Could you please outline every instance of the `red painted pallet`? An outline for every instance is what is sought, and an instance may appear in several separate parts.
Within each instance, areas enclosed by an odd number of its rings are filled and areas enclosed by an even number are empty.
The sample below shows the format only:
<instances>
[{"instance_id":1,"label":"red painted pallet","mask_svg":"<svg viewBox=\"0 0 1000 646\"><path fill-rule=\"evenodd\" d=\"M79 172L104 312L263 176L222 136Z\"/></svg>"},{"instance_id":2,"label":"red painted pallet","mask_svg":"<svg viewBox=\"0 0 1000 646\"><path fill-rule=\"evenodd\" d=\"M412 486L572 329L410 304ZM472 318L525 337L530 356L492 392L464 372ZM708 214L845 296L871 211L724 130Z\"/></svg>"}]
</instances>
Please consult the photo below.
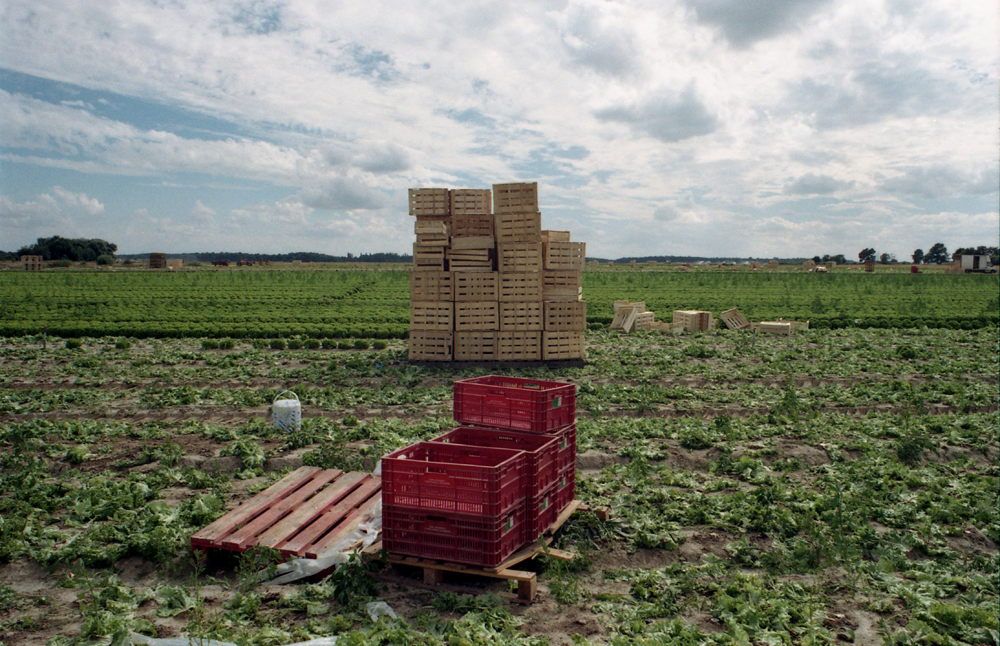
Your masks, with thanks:
<instances>
[{"instance_id":1,"label":"red painted pallet","mask_svg":"<svg viewBox=\"0 0 1000 646\"><path fill-rule=\"evenodd\" d=\"M381 498L381 478L365 473L345 473L337 469L326 470L303 466L193 535L190 540L193 549L220 549L242 552L256 546L265 546L279 550L283 556L315 558L357 527Z\"/></svg>"}]
</instances>

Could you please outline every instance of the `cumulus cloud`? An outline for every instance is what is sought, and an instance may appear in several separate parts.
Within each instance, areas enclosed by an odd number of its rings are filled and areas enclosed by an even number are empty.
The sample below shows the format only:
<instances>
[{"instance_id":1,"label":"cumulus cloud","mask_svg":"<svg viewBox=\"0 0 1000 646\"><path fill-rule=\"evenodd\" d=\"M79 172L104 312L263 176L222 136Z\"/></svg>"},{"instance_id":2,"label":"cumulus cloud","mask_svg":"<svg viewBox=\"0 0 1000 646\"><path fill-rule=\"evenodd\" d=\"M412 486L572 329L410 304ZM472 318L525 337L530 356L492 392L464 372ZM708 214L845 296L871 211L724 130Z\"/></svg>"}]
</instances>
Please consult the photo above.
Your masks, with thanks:
<instances>
[{"instance_id":1,"label":"cumulus cloud","mask_svg":"<svg viewBox=\"0 0 1000 646\"><path fill-rule=\"evenodd\" d=\"M318 186L306 188L298 193L297 198L301 203L309 208L327 210L372 210L380 208L386 203L383 194L360 182L344 178L335 178L325 182Z\"/></svg>"},{"instance_id":2,"label":"cumulus cloud","mask_svg":"<svg viewBox=\"0 0 1000 646\"><path fill-rule=\"evenodd\" d=\"M851 188L855 185L855 181L842 181L829 176L809 173L791 181L786 182L783 189L783 193L789 195L828 195Z\"/></svg>"},{"instance_id":3,"label":"cumulus cloud","mask_svg":"<svg viewBox=\"0 0 1000 646\"><path fill-rule=\"evenodd\" d=\"M391 143L387 143L374 146L364 151L356 160L357 165L364 170L377 174L399 172L409 170L412 166L409 154L405 149L398 145Z\"/></svg>"},{"instance_id":4,"label":"cumulus cloud","mask_svg":"<svg viewBox=\"0 0 1000 646\"><path fill-rule=\"evenodd\" d=\"M930 199L946 198L961 195L990 195L1000 191L1000 174L996 167L984 169L977 173L964 172L956 168L940 165L934 165L923 167L911 167L903 169L901 174L883 179L879 184L882 189L893 194Z\"/></svg>"},{"instance_id":5,"label":"cumulus cloud","mask_svg":"<svg viewBox=\"0 0 1000 646\"><path fill-rule=\"evenodd\" d=\"M191 212L191 216L193 221L201 225L206 225L211 223L216 214L215 210L203 204L200 200L196 200L196 203Z\"/></svg>"},{"instance_id":6,"label":"cumulus cloud","mask_svg":"<svg viewBox=\"0 0 1000 646\"><path fill-rule=\"evenodd\" d=\"M719 27L729 42L738 48L745 48L760 40L772 37L791 29L827 4L831 0L685 0L686 4L694 9L700 22Z\"/></svg>"},{"instance_id":7,"label":"cumulus cloud","mask_svg":"<svg viewBox=\"0 0 1000 646\"><path fill-rule=\"evenodd\" d=\"M615 6L607 3L581 5L571 3L565 15L561 17L561 34L563 47L574 64L610 76L622 77L631 75L639 69L639 56L633 41L635 37L633 24L612 13Z\"/></svg>"},{"instance_id":8,"label":"cumulus cloud","mask_svg":"<svg viewBox=\"0 0 1000 646\"><path fill-rule=\"evenodd\" d=\"M67 236L84 235L95 237L93 230L96 217L104 214L105 205L95 198L89 197L86 193L69 191L59 186L53 186L51 190L24 201L17 201L6 195L0 195L0 227L4 232L4 238L9 241L21 240L25 242L41 236L57 234Z\"/></svg>"},{"instance_id":9,"label":"cumulus cloud","mask_svg":"<svg viewBox=\"0 0 1000 646\"><path fill-rule=\"evenodd\" d=\"M665 89L641 102L598 110L594 116L603 121L622 123L628 125L631 129L669 143L712 133L720 126L718 120L695 95L693 84L679 94Z\"/></svg>"}]
</instances>

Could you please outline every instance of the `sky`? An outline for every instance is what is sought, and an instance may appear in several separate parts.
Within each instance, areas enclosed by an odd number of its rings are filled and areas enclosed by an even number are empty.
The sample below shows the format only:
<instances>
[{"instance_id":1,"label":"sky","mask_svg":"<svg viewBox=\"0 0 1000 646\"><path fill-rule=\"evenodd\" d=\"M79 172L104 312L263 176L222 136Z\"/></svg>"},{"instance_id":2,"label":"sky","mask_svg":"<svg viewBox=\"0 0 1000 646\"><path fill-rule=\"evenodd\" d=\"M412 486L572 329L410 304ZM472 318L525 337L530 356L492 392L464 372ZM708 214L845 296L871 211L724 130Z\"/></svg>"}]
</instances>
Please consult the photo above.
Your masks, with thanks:
<instances>
[{"instance_id":1,"label":"sky","mask_svg":"<svg viewBox=\"0 0 1000 646\"><path fill-rule=\"evenodd\" d=\"M995 0L546 0L467 1L165 0L6 0L0 4L0 250L12 251L48 236L101 238L117 244L120 253L238 251L258 253L410 253L414 237L406 191L408 187L485 188L508 182L538 182L543 229L569 230L592 257L679 255L769 258L843 254L850 259L869 246L906 262L916 248L998 245L1000 172L1000 17Z\"/></svg>"}]
</instances>

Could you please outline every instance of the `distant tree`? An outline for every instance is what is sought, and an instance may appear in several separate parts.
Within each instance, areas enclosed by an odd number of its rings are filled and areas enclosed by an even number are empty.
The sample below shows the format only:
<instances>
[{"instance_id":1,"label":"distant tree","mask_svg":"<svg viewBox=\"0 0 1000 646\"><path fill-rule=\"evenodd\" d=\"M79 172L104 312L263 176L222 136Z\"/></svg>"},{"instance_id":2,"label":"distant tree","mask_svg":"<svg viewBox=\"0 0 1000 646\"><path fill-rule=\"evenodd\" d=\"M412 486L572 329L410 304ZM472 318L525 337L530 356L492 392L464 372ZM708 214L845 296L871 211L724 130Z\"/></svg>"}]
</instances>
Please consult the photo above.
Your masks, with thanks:
<instances>
[{"instance_id":1,"label":"distant tree","mask_svg":"<svg viewBox=\"0 0 1000 646\"><path fill-rule=\"evenodd\" d=\"M896 263L896 259L894 255L886 252L887 253L882 253L879 257L879 262L882 264L887 264Z\"/></svg>"},{"instance_id":2,"label":"distant tree","mask_svg":"<svg viewBox=\"0 0 1000 646\"><path fill-rule=\"evenodd\" d=\"M948 253L947 249L943 243L935 243L924 256L923 260L925 264L946 264L951 262L951 257Z\"/></svg>"},{"instance_id":3,"label":"distant tree","mask_svg":"<svg viewBox=\"0 0 1000 646\"><path fill-rule=\"evenodd\" d=\"M911 256L914 264L920 264L924 259L924 253L922 249L916 249Z\"/></svg>"},{"instance_id":4,"label":"distant tree","mask_svg":"<svg viewBox=\"0 0 1000 646\"><path fill-rule=\"evenodd\" d=\"M34 245L23 247L18 251L18 255L35 255L40 256L45 260L67 260L77 262L81 261L90 262L95 261L98 257L106 255L113 258L117 250L117 245L100 239L71 239L54 236L50 238L38 238Z\"/></svg>"},{"instance_id":5,"label":"distant tree","mask_svg":"<svg viewBox=\"0 0 1000 646\"><path fill-rule=\"evenodd\" d=\"M838 254L828 259L838 264L838 265L847 264L847 258L842 254Z\"/></svg>"},{"instance_id":6,"label":"distant tree","mask_svg":"<svg viewBox=\"0 0 1000 646\"><path fill-rule=\"evenodd\" d=\"M876 258L876 250L873 248L867 248L859 252L859 261L864 262L870 260L874 261Z\"/></svg>"},{"instance_id":7,"label":"distant tree","mask_svg":"<svg viewBox=\"0 0 1000 646\"><path fill-rule=\"evenodd\" d=\"M812 258L813 262L814 262L818 265L823 263L824 262L822 258L821 257L817 255Z\"/></svg>"}]
</instances>

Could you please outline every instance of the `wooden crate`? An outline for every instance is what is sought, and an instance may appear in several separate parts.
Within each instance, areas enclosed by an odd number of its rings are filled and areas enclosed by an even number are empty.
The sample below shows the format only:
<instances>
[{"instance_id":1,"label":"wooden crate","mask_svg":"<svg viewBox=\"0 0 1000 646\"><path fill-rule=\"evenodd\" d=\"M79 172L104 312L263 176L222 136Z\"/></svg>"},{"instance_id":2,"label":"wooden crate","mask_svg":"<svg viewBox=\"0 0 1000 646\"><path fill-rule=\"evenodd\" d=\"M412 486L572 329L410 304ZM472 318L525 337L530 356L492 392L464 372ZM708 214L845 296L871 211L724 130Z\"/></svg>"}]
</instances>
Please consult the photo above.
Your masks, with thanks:
<instances>
[{"instance_id":1,"label":"wooden crate","mask_svg":"<svg viewBox=\"0 0 1000 646\"><path fill-rule=\"evenodd\" d=\"M541 213L535 212L496 213L494 219L495 237L499 243L508 242L512 243L525 242L541 242Z\"/></svg>"},{"instance_id":2,"label":"wooden crate","mask_svg":"<svg viewBox=\"0 0 1000 646\"><path fill-rule=\"evenodd\" d=\"M410 301L454 301L453 278L451 272L441 271L419 271L410 273Z\"/></svg>"},{"instance_id":3,"label":"wooden crate","mask_svg":"<svg viewBox=\"0 0 1000 646\"><path fill-rule=\"evenodd\" d=\"M445 247L423 245L414 243L413 248L413 269L419 271L440 271L445 269Z\"/></svg>"},{"instance_id":4,"label":"wooden crate","mask_svg":"<svg viewBox=\"0 0 1000 646\"><path fill-rule=\"evenodd\" d=\"M498 300L502 302L527 301L542 301L542 285L541 274L536 272L524 272L522 273L503 273L498 275Z\"/></svg>"},{"instance_id":5,"label":"wooden crate","mask_svg":"<svg viewBox=\"0 0 1000 646\"><path fill-rule=\"evenodd\" d=\"M459 272L453 274L453 297L455 302L497 301L498 287L497 289L498 278L496 272Z\"/></svg>"},{"instance_id":6,"label":"wooden crate","mask_svg":"<svg viewBox=\"0 0 1000 646\"><path fill-rule=\"evenodd\" d=\"M448 269L454 272L465 271L492 272L493 268L493 262L492 251L489 249L465 249L459 250L449 249L446 253L446 257L448 261Z\"/></svg>"},{"instance_id":7,"label":"wooden crate","mask_svg":"<svg viewBox=\"0 0 1000 646\"><path fill-rule=\"evenodd\" d=\"M410 329L449 331L454 330L454 304L450 302L420 302L411 300L410 307Z\"/></svg>"},{"instance_id":8,"label":"wooden crate","mask_svg":"<svg viewBox=\"0 0 1000 646\"><path fill-rule=\"evenodd\" d=\"M426 247L436 246L444 248L449 246L450 240L448 236L442 236L435 234L430 235L424 234L416 234L416 243Z\"/></svg>"},{"instance_id":9,"label":"wooden crate","mask_svg":"<svg viewBox=\"0 0 1000 646\"><path fill-rule=\"evenodd\" d=\"M454 303L454 331L497 331L499 327L499 309L497 301L466 301Z\"/></svg>"},{"instance_id":10,"label":"wooden crate","mask_svg":"<svg viewBox=\"0 0 1000 646\"><path fill-rule=\"evenodd\" d=\"M555 332L544 331L542 338L542 360L572 360L584 358L583 339L583 332L577 332L560 331Z\"/></svg>"},{"instance_id":11,"label":"wooden crate","mask_svg":"<svg viewBox=\"0 0 1000 646\"><path fill-rule=\"evenodd\" d=\"M541 359L541 343L542 333L539 329L535 331L500 331L497 335L497 357L499 361L537 361Z\"/></svg>"},{"instance_id":12,"label":"wooden crate","mask_svg":"<svg viewBox=\"0 0 1000 646\"><path fill-rule=\"evenodd\" d=\"M655 314L652 312L643 312L637 314L634 320L633 331L648 330L654 329L655 319Z\"/></svg>"},{"instance_id":13,"label":"wooden crate","mask_svg":"<svg viewBox=\"0 0 1000 646\"><path fill-rule=\"evenodd\" d=\"M550 301L543 304L544 318L544 330L549 331L574 331L581 332L586 330L586 301Z\"/></svg>"},{"instance_id":14,"label":"wooden crate","mask_svg":"<svg viewBox=\"0 0 1000 646\"><path fill-rule=\"evenodd\" d=\"M409 215L414 216L450 216L450 191L446 188L432 188L416 189L410 188L409 193Z\"/></svg>"},{"instance_id":15,"label":"wooden crate","mask_svg":"<svg viewBox=\"0 0 1000 646\"><path fill-rule=\"evenodd\" d=\"M454 343L454 361L495 361L497 357L497 332L489 331L471 331L469 332L456 332Z\"/></svg>"},{"instance_id":16,"label":"wooden crate","mask_svg":"<svg viewBox=\"0 0 1000 646\"><path fill-rule=\"evenodd\" d=\"M586 243L580 242L543 242L544 269L553 270L582 271L585 263Z\"/></svg>"},{"instance_id":17,"label":"wooden crate","mask_svg":"<svg viewBox=\"0 0 1000 646\"><path fill-rule=\"evenodd\" d=\"M449 235L449 224L442 221L416 221L414 228L417 243L426 246L448 246L450 238Z\"/></svg>"},{"instance_id":18,"label":"wooden crate","mask_svg":"<svg viewBox=\"0 0 1000 646\"><path fill-rule=\"evenodd\" d=\"M577 271L554 271L548 270L542 272L542 293L544 301L574 301L580 299L582 292L581 273Z\"/></svg>"},{"instance_id":19,"label":"wooden crate","mask_svg":"<svg viewBox=\"0 0 1000 646\"><path fill-rule=\"evenodd\" d=\"M743 329L748 329L752 326L749 322L736 307L721 313L720 317L728 329L736 330Z\"/></svg>"},{"instance_id":20,"label":"wooden crate","mask_svg":"<svg viewBox=\"0 0 1000 646\"><path fill-rule=\"evenodd\" d=\"M538 272L542 271L542 245L540 241L533 243L513 243L509 244L499 243L497 247L497 268L500 273L515 273Z\"/></svg>"},{"instance_id":21,"label":"wooden crate","mask_svg":"<svg viewBox=\"0 0 1000 646\"><path fill-rule=\"evenodd\" d=\"M499 319L501 332L522 331L541 331L543 327L543 313L541 301L517 301L513 302L499 302Z\"/></svg>"},{"instance_id":22,"label":"wooden crate","mask_svg":"<svg viewBox=\"0 0 1000 646\"><path fill-rule=\"evenodd\" d=\"M489 213L464 213L462 214L452 214L451 219L451 235L454 237L480 237L484 236L491 237L494 235L494 216Z\"/></svg>"},{"instance_id":23,"label":"wooden crate","mask_svg":"<svg viewBox=\"0 0 1000 646\"><path fill-rule=\"evenodd\" d=\"M673 327L683 329L689 331L705 331L711 329L714 323L714 320L711 313L706 311L688 311L678 310L673 312Z\"/></svg>"},{"instance_id":24,"label":"wooden crate","mask_svg":"<svg viewBox=\"0 0 1000 646\"><path fill-rule=\"evenodd\" d=\"M450 247L452 251L477 249L495 249L495 239L491 236L452 237Z\"/></svg>"},{"instance_id":25,"label":"wooden crate","mask_svg":"<svg viewBox=\"0 0 1000 646\"><path fill-rule=\"evenodd\" d=\"M539 211L537 182L525 183L493 184L493 193L494 213L510 213Z\"/></svg>"},{"instance_id":26,"label":"wooden crate","mask_svg":"<svg viewBox=\"0 0 1000 646\"><path fill-rule=\"evenodd\" d=\"M561 231L541 230L541 238L542 242L570 242L570 231Z\"/></svg>"},{"instance_id":27,"label":"wooden crate","mask_svg":"<svg viewBox=\"0 0 1000 646\"><path fill-rule=\"evenodd\" d=\"M426 330L418 330L410 329L409 334L409 347L408 358L412 361L451 361L453 356L453 332Z\"/></svg>"},{"instance_id":28,"label":"wooden crate","mask_svg":"<svg viewBox=\"0 0 1000 646\"><path fill-rule=\"evenodd\" d=\"M451 204L451 213L454 215L458 214L477 213L492 213L492 193L490 189L453 189L450 194Z\"/></svg>"},{"instance_id":29,"label":"wooden crate","mask_svg":"<svg viewBox=\"0 0 1000 646\"><path fill-rule=\"evenodd\" d=\"M766 333L780 335L791 335L792 327L789 322L761 322L754 325L755 329L763 333Z\"/></svg>"}]
</instances>

